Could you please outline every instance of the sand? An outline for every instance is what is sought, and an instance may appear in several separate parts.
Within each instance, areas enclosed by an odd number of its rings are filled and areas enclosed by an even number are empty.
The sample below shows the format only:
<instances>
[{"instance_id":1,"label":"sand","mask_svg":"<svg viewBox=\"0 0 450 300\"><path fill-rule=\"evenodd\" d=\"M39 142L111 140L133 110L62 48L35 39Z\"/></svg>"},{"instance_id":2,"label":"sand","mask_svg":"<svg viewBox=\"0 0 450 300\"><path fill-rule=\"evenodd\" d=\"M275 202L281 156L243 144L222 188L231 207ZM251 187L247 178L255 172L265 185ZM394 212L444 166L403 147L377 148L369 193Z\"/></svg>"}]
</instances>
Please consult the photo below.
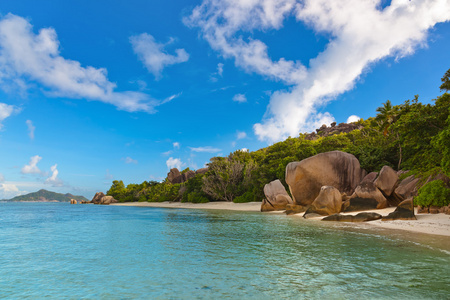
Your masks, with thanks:
<instances>
[{"instance_id":1,"label":"sand","mask_svg":"<svg viewBox=\"0 0 450 300\"><path fill-rule=\"evenodd\" d=\"M450 237L450 215L442 214L416 214L417 220L405 221L406 220L386 221L377 220L363 223L387 229L403 230L420 233ZM261 207L261 202L240 203L224 202L215 202L192 204L194 203L166 202L132 202L128 203L123 203L111 204L117 206L128 206L151 207L174 208L203 209L231 210L236 211L248 211L259 212ZM366 211L369 212L375 212L385 216L396 209L394 207L383 209ZM345 214L352 214L354 215L360 212L355 212L351 213L342 213ZM321 220L323 218L318 216L317 220ZM346 223L349 224L361 224L359 223ZM304 214L295 215L300 217Z\"/></svg>"}]
</instances>

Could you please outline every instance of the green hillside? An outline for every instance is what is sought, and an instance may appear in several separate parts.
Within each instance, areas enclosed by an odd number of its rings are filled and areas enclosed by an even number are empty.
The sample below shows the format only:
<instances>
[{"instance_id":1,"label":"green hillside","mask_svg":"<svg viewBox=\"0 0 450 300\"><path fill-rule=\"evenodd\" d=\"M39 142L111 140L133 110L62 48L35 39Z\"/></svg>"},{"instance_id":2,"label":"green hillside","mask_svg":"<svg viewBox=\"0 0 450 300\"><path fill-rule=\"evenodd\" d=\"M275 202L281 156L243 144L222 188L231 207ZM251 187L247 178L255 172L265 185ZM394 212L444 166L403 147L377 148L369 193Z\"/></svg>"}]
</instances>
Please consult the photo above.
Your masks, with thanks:
<instances>
[{"instance_id":1,"label":"green hillside","mask_svg":"<svg viewBox=\"0 0 450 300\"><path fill-rule=\"evenodd\" d=\"M78 201L87 201L89 200L82 196L76 196L69 193L65 194L58 193L45 190L46 189L42 189L36 192L32 193L30 193L25 195L17 196L11 199L5 201L17 202L26 201L37 201L44 202L51 201L66 202L70 202L71 199L74 199Z\"/></svg>"}]
</instances>

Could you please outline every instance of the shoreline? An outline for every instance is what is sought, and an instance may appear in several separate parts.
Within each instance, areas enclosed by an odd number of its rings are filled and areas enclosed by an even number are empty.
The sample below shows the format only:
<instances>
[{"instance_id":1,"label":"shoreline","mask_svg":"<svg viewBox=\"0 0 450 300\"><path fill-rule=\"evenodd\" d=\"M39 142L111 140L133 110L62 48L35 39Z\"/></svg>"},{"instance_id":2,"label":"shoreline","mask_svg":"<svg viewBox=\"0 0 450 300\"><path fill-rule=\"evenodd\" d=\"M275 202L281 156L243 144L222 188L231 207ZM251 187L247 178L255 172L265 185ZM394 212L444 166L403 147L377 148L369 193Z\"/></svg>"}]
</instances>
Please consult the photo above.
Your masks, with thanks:
<instances>
[{"instance_id":1,"label":"shoreline","mask_svg":"<svg viewBox=\"0 0 450 300\"><path fill-rule=\"evenodd\" d=\"M336 222L342 224L367 224L374 227L388 229L401 230L416 233L426 234L430 235L450 237L450 215L442 214L417 214L417 209L415 209L417 220L404 220L384 221L378 220L360 223L344 222ZM219 201L221 202L197 203L165 202L138 202L116 203L110 205L117 206L154 207L159 208L199 209L225 210L236 211L260 212L261 202L237 203ZM383 209L375 210L369 210L364 212L375 212L385 216L395 210L395 206ZM319 221L324 217L316 217L308 220L315 220ZM341 213L345 215L353 214L354 215L361 212L354 212L350 213ZM303 213L292 215L298 217L303 217Z\"/></svg>"}]
</instances>

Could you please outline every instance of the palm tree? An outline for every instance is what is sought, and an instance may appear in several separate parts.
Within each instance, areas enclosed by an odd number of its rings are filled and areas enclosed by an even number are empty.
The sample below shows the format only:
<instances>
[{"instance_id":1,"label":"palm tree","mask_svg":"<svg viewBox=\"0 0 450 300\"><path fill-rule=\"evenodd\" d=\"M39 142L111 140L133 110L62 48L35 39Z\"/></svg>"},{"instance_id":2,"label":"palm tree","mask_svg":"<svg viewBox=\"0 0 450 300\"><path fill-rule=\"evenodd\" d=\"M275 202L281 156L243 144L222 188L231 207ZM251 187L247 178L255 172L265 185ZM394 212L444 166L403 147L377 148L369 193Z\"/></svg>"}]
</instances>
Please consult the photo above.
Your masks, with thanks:
<instances>
[{"instance_id":1,"label":"palm tree","mask_svg":"<svg viewBox=\"0 0 450 300\"><path fill-rule=\"evenodd\" d=\"M378 113L375 119L379 122L380 126L380 128L384 130L383 131L384 136L387 136L388 134L389 127L396 121L399 115L399 108L396 106L392 106L391 101L387 100L383 105L382 107L378 107L376 110ZM402 149L399 136L397 131L396 135L399 145L399 156L398 169L399 171L400 167L402 159Z\"/></svg>"}]
</instances>

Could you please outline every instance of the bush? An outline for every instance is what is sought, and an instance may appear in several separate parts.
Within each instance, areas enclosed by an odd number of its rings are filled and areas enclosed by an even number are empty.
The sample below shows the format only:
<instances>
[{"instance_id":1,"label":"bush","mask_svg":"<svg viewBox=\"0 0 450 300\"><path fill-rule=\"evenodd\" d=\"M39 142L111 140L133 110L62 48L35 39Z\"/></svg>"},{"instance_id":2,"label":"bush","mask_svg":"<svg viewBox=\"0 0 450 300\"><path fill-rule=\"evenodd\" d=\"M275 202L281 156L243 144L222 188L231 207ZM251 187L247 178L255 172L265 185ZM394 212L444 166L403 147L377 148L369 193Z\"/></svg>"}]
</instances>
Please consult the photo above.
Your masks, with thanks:
<instances>
[{"instance_id":1,"label":"bush","mask_svg":"<svg viewBox=\"0 0 450 300\"><path fill-rule=\"evenodd\" d=\"M234 203L241 203L252 202L256 201L254 195L251 191L247 191L242 195L235 198L233 200Z\"/></svg>"},{"instance_id":2,"label":"bush","mask_svg":"<svg viewBox=\"0 0 450 300\"><path fill-rule=\"evenodd\" d=\"M415 205L426 206L436 206L440 207L442 206L446 206L450 204L450 189L447 188L442 180L435 180L437 181L432 181L426 184L419 189L417 198L415 196L414 203Z\"/></svg>"},{"instance_id":3,"label":"bush","mask_svg":"<svg viewBox=\"0 0 450 300\"><path fill-rule=\"evenodd\" d=\"M208 203L209 201L210 200L199 192L192 192L187 195L187 202L196 203ZM184 200L183 202L185 202Z\"/></svg>"}]
</instances>

